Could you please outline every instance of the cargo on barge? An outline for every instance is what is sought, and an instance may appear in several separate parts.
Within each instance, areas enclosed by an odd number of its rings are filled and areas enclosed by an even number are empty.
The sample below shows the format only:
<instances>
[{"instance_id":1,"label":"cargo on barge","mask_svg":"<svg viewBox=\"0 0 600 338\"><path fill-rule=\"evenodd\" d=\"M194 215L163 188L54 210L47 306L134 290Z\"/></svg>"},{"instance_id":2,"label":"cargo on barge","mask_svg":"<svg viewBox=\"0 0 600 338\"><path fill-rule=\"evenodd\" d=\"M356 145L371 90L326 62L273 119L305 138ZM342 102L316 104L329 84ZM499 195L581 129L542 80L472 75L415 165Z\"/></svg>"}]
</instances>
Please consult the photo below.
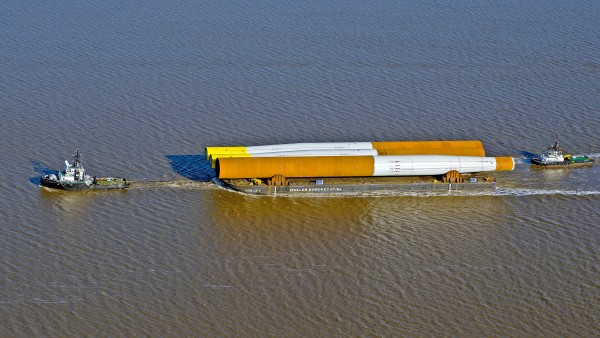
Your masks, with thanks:
<instances>
[{"instance_id":1,"label":"cargo on barge","mask_svg":"<svg viewBox=\"0 0 600 338\"><path fill-rule=\"evenodd\" d=\"M495 180L480 173L492 171L509 171L514 169L514 161L512 157L484 157L429 155L413 155L409 156L359 156L311 157L217 158L216 175L224 187L246 193L260 195L287 194L321 194L387 192L435 192L465 190L493 190L497 187Z\"/></svg>"},{"instance_id":2,"label":"cargo on barge","mask_svg":"<svg viewBox=\"0 0 600 338\"><path fill-rule=\"evenodd\" d=\"M259 146L219 147L206 147L206 159L214 164L217 183L227 188L246 193L260 195L283 194L321 194L387 192L426 192L468 190L494 190L497 182L481 173L493 171L513 171L515 164L513 157L486 157L481 141L473 140L460 140L458 141L411 141L336 143L302 143Z\"/></svg>"}]
</instances>

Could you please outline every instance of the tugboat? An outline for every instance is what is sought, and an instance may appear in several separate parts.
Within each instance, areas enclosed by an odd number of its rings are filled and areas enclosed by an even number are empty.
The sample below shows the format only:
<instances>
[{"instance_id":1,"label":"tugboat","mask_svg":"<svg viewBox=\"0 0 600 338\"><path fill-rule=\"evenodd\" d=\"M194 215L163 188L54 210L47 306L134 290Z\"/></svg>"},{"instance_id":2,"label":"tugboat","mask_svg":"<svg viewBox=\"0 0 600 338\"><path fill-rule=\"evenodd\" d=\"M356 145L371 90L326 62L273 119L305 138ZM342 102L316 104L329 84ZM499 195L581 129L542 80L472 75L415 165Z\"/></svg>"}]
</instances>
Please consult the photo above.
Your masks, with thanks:
<instances>
[{"instance_id":1,"label":"tugboat","mask_svg":"<svg viewBox=\"0 0 600 338\"><path fill-rule=\"evenodd\" d=\"M559 146L558 137L556 134L554 146L548 148L544 153L532 159L532 163L534 166L545 167L556 167L578 165L593 164L594 160L589 158L588 156L573 156L569 154L563 155L563 149Z\"/></svg>"},{"instance_id":2,"label":"tugboat","mask_svg":"<svg viewBox=\"0 0 600 338\"><path fill-rule=\"evenodd\" d=\"M121 189L128 188L130 184L125 178L115 177L103 177L103 178L87 175L83 166L79 150L77 150L72 164L65 160L65 166L63 171L60 171L56 174L46 174L41 177L41 185L45 187L67 190L94 190L117 189Z\"/></svg>"}]
</instances>

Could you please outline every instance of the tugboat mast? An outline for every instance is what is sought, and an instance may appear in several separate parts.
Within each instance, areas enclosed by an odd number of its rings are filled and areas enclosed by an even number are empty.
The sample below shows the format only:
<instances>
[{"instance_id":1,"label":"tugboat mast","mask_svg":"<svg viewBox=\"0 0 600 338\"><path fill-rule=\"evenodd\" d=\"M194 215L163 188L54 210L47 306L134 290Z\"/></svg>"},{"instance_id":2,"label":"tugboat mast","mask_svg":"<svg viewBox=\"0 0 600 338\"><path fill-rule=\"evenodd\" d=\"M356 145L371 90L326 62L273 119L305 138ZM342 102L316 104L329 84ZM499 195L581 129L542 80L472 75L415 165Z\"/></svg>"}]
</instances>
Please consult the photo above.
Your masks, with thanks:
<instances>
[{"instance_id":1,"label":"tugboat mast","mask_svg":"<svg viewBox=\"0 0 600 338\"><path fill-rule=\"evenodd\" d=\"M79 151L80 150L76 150L76 153L74 157L73 170L74 168L74 177L75 181L84 181L85 179L85 170L82 163L81 159L81 155Z\"/></svg>"},{"instance_id":2,"label":"tugboat mast","mask_svg":"<svg viewBox=\"0 0 600 338\"><path fill-rule=\"evenodd\" d=\"M76 155L74 157L74 167L78 168L82 168L83 166L80 153L79 150L76 150Z\"/></svg>"},{"instance_id":3,"label":"tugboat mast","mask_svg":"<svg viewBox=\"0 0 600 338\"><path fill-rule=\"evenodd\" d=\"M555 143L553 149L556 150L561 150L559 144L559 138L558 133L555 133Z\"/></svg>"}]
</instances>

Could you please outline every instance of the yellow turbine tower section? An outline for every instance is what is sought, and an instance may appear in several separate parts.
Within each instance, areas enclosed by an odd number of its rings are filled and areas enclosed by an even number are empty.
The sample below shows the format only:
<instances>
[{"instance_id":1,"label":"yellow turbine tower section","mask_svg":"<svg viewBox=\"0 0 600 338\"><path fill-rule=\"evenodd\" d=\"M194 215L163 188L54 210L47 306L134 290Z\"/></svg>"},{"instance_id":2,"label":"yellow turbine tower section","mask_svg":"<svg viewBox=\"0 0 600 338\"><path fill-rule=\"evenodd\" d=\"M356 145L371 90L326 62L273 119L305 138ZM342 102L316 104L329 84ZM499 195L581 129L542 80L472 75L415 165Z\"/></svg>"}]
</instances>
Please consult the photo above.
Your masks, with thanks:
<instances>
[{"instance_id":1,"label":"yellow turbine tower section","mask_svg":"<svg viewBox=\"0 0 600 338\"><path fill-rule=\"evenodd\" d=\"M372 142L373 148L376 149L379 155L445 155L468 156L485 156L485 151L482 142L478 140L452 140L450 141L408 141L386 142Z\"/></svg>"},{"instance_id":2,"label":"yellow turbine tower section","mask_svg":"<svg viewBox=\"0 0 600 338\"><path fill-rule=\"evenodd\" d=\"M513 171L515 167L515 162L513 157L496 157L496 171Z\"/></svg>"},{"instance_id":3,"label":"yellow turbine tower section","mask_svg":"<svg viewBox=\"0 0 600 338\"><path fill-rule=\"evenodd\" d=\"M306 152L305 156L359 156L366 155L364 151L373 150L379 155L445 155L468 156L485 156L485 151L482 142L478 140L451 140L447 141L397 141L375 142L348 142L326 143L303 143L254 146L224 146L220 147L214 146L206 147L205 151L207 160L213 162L220 157L265 157L296 156L292 153ZM334 155L333 152L339 152Z\"/></svg>"},{"instance_id":4,"label":"yellow turbine tower section","mask_svg":"<svg viewBox=\"0 0 600 338\"><path fill-rule=\"evenodd\" d=\"M252 178L268 178L280 174L286 177L364 177L372 176L374 171L374 156L322 156L320 157L274 157L252 158L218 158L216 164L216 174L219 179Z\"/></svg>"},{"instance_id":5,"label":"yellow turbine tower section","mask_svg":"<svg viewBox=\"0 0 600 338\"><path fill-rule=\"evenodd\" d=\"M247 154L247 147L243 146L209 146L205 148L206 160L209 160L211 155L214 154L233 154L231 155L240 154Z\"/></svg>"},{"instance_id":6,"label":"yellow turbine tower section","mask_svg":"<svg viewBox=\"0 0 600 338\"><path fill-rule=\"evenodd\" d=\"M216 164L216 173L218 179L268 178L278 175L282 175L289 178L328 177L359 177L382 176L415 176L442 175L454 170L460 173L468 173L492 171L509 171L514 169L514 159L510 157L490 157L443 155L396 155L392 156L336 156L300 157L218 158Z\"/></svg>"}]
</instances>

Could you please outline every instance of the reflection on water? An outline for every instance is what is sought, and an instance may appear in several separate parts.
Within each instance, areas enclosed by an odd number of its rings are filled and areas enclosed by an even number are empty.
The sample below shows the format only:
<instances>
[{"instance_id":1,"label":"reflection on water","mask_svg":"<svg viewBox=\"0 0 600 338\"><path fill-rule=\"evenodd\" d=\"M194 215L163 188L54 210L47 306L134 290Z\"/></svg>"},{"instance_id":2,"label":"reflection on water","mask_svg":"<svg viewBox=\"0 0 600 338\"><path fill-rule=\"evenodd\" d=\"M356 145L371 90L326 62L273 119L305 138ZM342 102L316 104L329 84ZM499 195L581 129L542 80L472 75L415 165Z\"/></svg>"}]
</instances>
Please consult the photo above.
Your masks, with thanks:
<instances>
[{"instance_id":1,"label":"reflection on water","mask_svg":"<svg viewBox=\"0 0 600 338\"><path fill-rule=\"evenodd\" d=\"M395 251L423 251L428 247L414 248L414 238L424 236L439 240L438 247L444 247L444 252L453 252L468 242L479 242L483 234L487 238L498 235L499 226L514 216L509 207L502 198L493 196L467 197L442 196L436 197L325 197L295 198L249 197L231 192L210 202L214 223L214 245L225 255L256 250L260 253L265 253L264 241L268 241L267 252L324 252L326 256L334 253L360 261L362 257L354 257L356 247L368 247L378 252L384 245Z\"/></svg>"},{"instance_id":2,"label":"reflection on water","mask_svg":"<svg viewBox=\"0 0 600 338\"><path fill-rule=\"evenodd\" d=\"M51 210L54 216L64 217L71 220L75 220L79 217L84 216L93 210L99 195L110 193L113 194L126 193L126 190L102 191L68 191L43 187L39 188L40 198L40 207L44 210Z\"/></svg>"},{"instance_id":3,"label":"reflection on water","mask_svg":"<svg viewBox=\"0 0 600 338\"><path fill-rule=\"evenodd\" d=\"M568 180L570 174L570 170L568 170L572 168L556 168L548 169L544 168L546 169L538 169L540 170L543 177L543 180L547 181L551 181Z\"/></svg>"},{"instance_id":4,"label":"reflection on water","mask_svg":"<svg viewBox=\"0 0 600 338\"><path fill-rule=\"evenodd\" d=\"M337 318L345 322L347 327L377 327L370 332L381 334L392 333L409 318L418 322L434 319L439 324L451 326L455 316L468 317L474 327L487 323L489 331L506 332L507 326L489 323L490 307L513 308L507 312L491 312L501 322L510 322L515 334L527 329L527 321L522 321L520 300L526 300L523 306L536 308L535 319L553 327L552 321L542 319L555 311L556 301L564 297L563 288L567 282L557 277L563 263L578 264L577 272L565 276L591 287L594 277L580 274L590 270L589 264L576 263L580 258L569 253L578 245L591 239L585 237L594 231L592 227L580 228L566 241L558 240L566 246L559 249L547 235L563 237L562 227L575 224L560 212L566 197L540 196L530 209L518 206L533 198L492 196L368 197L309 197L305 198L255 197L215 189L213 197L205 200L207 210L212 216L212 225L205 228L205 238L211 244L208 253L214 260L204 266L206 274L207 302L217 308L217 313L222 315L235 308L252 311L244 302L258 306L251 318L259 321L274 314L278 319L276 328L284 324L298 330L304 329L287 318L280 318L268 308L283 308L292 313L310 313L310 307L326 302L330 312L317 312L324 319ZM575 304L593 306L589 298L595 292L588 288L586 294L572 300ZM415 333L436 332L430 324L411 326ZM383 309L394 312L393 318L369 317L367 313L379 313ZM575 316L567 316L566 320L580 330L586 325ZM588 209L595 197L591 197L579 207L594 213ZM234 330L241 329L249 318L245 317ZM475 332L467 329L456 333ZM543 297L535 297L542 289ZM544 226L546 217L552 221Z\"/></svg>"},{"instance_id":5,"label":"reflection on water","mask_svg":"<svg viewBox=\"0 0 600 338\"><path fill-rule=\"evenodd\" d=\"M441 196L437 197L308 197L292 198L248 196L227 191L214 191L214 198L207 199L205 207L212 216L213 224L205 229L213 251L225 260L244 261L249 264L275 260L279 262L292 258L295 266L311 266L320 262L321 270L332 257L338 257L349 274L359 274L381 269L380 265L369 265L369 261L378 255L379 264L388 265L402 257L411 257L412 264L416 263L415 257L421 257L427 266L442 264L428 259L431 253L443 254L446 258L455 255L451 260L468 261L472 253L468 247L477 246L482 242L506 241L501 225L516 217L503 198L494 196L468 197ZM238 283L229 277L223 283L230 285ZM256 273L264 270L256 266ZM257 262L254 257L260 257Z\"/></svg>"}]
</instances>

